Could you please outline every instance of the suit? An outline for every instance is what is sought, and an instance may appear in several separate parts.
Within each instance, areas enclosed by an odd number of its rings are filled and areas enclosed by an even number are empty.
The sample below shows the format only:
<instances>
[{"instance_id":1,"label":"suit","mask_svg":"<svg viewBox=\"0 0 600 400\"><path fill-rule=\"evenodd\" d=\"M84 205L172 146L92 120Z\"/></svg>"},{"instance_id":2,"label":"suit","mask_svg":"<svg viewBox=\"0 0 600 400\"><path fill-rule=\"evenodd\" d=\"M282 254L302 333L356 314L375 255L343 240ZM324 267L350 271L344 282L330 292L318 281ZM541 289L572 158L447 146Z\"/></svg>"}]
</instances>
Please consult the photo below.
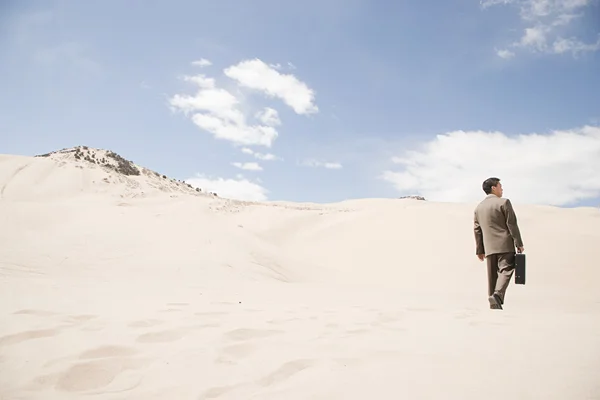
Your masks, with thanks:
<instances>
[{"instance_id":1,"label":"suit","mask_svg":"<svg viewBox=\"0 0 600 400\"><path fill-rule=\"evenodd\" d=\"M493 194L488 194L476 207L474 213L474 230L476 249L476 255L484 254L487 260L488 278L488 296L497 293L503 303L505 292L514 271L515 253L515 247L523 247L523 243L515 212L509 199L499 197Z\"/></svg>"}]
</instances>

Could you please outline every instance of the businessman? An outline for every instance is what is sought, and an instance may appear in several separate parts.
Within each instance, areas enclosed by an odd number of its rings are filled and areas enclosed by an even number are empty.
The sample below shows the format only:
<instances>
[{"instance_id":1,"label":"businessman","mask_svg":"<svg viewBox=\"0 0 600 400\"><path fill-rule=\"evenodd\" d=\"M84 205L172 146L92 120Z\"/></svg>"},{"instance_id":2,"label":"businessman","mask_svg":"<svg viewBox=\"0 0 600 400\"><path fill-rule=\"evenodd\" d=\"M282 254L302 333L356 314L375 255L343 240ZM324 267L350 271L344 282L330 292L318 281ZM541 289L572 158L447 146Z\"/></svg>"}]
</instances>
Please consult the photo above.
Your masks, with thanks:
<instances>
[{"instance_id":1,"label":"businessman","mask_svg":"<svg viewBox=\"0 0 600 400\"><path fill-rule=\"evenodd\" d=\"M500 179L492 177L483 182L482 187L487 196L479 203L474 212L474 230L476 246L476 254L480 261L487 259L488 291L488 298L491 309L503 309L506 290L509 284L515 268L515 248L518 253L522 253L524 249L519 228L517 222L517 218L509 199L502 198L503 191Z\"/></svg>"}]
</instances>

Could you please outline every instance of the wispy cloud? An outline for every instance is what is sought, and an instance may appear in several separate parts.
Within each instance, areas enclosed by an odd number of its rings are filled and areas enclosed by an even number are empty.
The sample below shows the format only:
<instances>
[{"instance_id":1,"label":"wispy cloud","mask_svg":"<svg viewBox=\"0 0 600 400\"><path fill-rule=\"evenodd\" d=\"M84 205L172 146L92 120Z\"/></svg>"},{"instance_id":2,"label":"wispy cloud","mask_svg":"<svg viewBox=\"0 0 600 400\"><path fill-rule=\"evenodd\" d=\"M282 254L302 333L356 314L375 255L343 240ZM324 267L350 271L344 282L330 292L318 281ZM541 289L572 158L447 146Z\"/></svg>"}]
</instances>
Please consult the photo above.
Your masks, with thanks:
<instances>
[{"instance_id":1,"label":"wispy cloud","mask_svg":"<svg viewBox=\"0 0 600 400\"><path fill-rule=\"evenodd\" d=\"M256 152L253 150L249 148L242 148L242 153L246 154L251 155L260 160L266 161L281 160L283 159L271 153L262 153Z\"/></svg>"},{"instance_id":2,"label":"wispy cloud","mask_svg":"<svg viewBox=\"0 0 600 400\"><path fill-rule=\"evenodd\" d=\"M309 114L318 112L318 108L314 102L315 95L313 90L293 75L289 74L282 74L264 62L258 59L241 61L239 64L228 67L224 72L226 76L237 81L240 86L260 91L272 97L276 97L280 99L294 110L297 114Z\"/></svg>"},{"instance_id":3,"label":"wispy cloud","mask_svg":"<svg viewBox=\"0 0 600 400\"><path fill-rule=\"evenodd\" d=\"M501 50L497 50L496 52L499 57L506 59L510 59L514 57L515 55L515 53L511 51L503 49Z\"/></svg>"},{"instance_id":4,"label":"wispy cloud","mask_svg":"<svg viewBox=\"0 0 600 400\"><path fill-rule=\"evenodd\" d=\"M513 58L517 49L548 54L558 54L569 53L576 55L586 52L592 52L600 50L600 33L597 39L588 44L575 37L576 20L582 16L593 0L485 0L480 2L483 9L487 9L494 6L507 5L518 7L520 19L528 25L522 32L520 38L512 43L508 44L508 48L497 51L497 55L503 58Z\"/></svg>"},{"instance_id":5,"label":"wispy cloud","mask_svg":"<svg viewBox=\"0 0 600 400\"><path fill-rule=\"evenodd\" d=\"M282 124L277 110L271 107L264 107L253 114L255 122L247 122L250 118L241 110L254 108L246 103L242 108L242 100L231 91L218 87L215 79L204 74L198 74L182 78L198 87L195 95L177 94L168 99L169 105L173 111L179 111L190 117L198 127L212 134L218 139L227 140L238 145L271 147L279 134L275 127ZM291 107L299 114L307 114L319 111L314 102L314 91L293 75L283 75L259 59L255 59L242 62L224 69L224 75L232 79L241 87L257 90L278 98ZM207 65L210 61L202 59L192 63L196 65Z\"/></svg>"},{"instance_id":6,"label":"wispy cloud","mask_svg":"<svg viewBox=\"0 0 600 400\"><path fill-rule=\"evenodd\" d=\"M389 182L403 195L418 194L435 201L475 201L482 198L481 182L492 175L503 179L506 196L520 202L550 204L561 206L600 196L600 127L586 126L579 129L553 132L549 134L526 134L511 136L498 132L468 131L456 131L442 134L423 144L420 149L408 151L403 155L395 157L390 161L398 165L398 169L385 170L380 177Z\"/></svg>"},{"instance_id":7,"label":"wispy cloud","mask_svg":"<svg viewBox=\"0 0 600 400\"><path fill-rule=\"evenodd\" d=\"M212 64L213 63L209 60L203 58L192 62L191 64L194 66L203 67L211 66Z\"/></svg>"},{"instance_id":8,"label":"wispy cloud","mask_svg":"<svg viewBox=\"0 0 600 400\"><path fill-rule=\"evenodd\" d=\"M265 109L261 111L256 114L256 118L260 120L264 124L270 126L274 126L281 125L281 121L278 114L278 111L270 107L266 107Z\"/></svg>"},{"instance_id":9,"label":"wispy cloud","mask_svg":"<svg viewBox=\"0 0 600 400\"><path fill-rule=\"evenodd\" d=\"M312 167L316 168L320 167L328 169L339 169L343 168L342 164L341 164L337 162L330 162L320 161L313 159L307 159L300 162L300 166Z\"/></svg>"},{"instance_id":10,"label":"wispy cloud","mask_svg":"<svg viewBox=\"0 0 600 400\"><path fill-rule=\"evenodd\" d=\"M190 116L191 120L200 128L212 134L218 139L226 140L238 145L258 145L270 147L278 136L278 132L273 127L259 124L250 124L241 109L239 99L227 90L217 87L214 79L207 77L203 74L192 76L185 76L185 80L194 83L198 88L197 92L193 95L177 94L169 99L169 104L174 111L181 111L186 115Z\"/></svg>"},{"instance_id":11,"label":"wispy cloud","mask_svg":"<svg viewBox=\"0 0 600 400\"><path fill-rule=\"evenodd\" d=\"M253 171L262 171L263 169L258 163L254 162L247 162L243 163L239 162L233 162L232 165L236 167L244 170Z\"/></svg>"},{"instance_id":12,"label":"wispy cloud","mask_svg":"<svg viewBox=\"0 0 600 400\"><path fill-rule=\"evenodd\" d=\"M582 43L581 41L572 38L570 39L558 38L553 44L553 51L558 54L569 52L576 54L587 52L592 52L600 50L600 36L597 42L589 44Z\"/></svg>"}]
</instances>

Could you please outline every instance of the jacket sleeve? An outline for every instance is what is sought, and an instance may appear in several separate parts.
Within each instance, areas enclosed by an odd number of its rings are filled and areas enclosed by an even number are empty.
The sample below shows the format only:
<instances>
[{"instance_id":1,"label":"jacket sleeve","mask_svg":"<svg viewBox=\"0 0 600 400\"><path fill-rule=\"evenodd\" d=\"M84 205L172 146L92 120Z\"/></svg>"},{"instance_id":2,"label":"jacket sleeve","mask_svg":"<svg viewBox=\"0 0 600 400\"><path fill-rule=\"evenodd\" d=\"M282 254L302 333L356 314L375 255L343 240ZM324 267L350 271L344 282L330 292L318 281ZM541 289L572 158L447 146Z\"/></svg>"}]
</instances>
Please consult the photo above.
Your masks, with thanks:
<instances>
[{"instance_id":1,"label":"jacket sleeve","mask_svg":"<svg viewBox=\"0 0 600 400\"><path fill-rule=\"evenodd\" d=\"M515 247L523 247L523 243L519 227L518 228L517 218L511 203L507 198L504 204L503 209L505 216L506 221L506 225L514 241Z\"/></svg>"},{"instance_id":2,"label":"jacket sleeve","mask_svg":"<svg viewBox=\"0 0 600 400\"><path fill-rule=\"evenodd\" d=\"M480 225L478 221L477 212L475 209L474 216L474 231L476 247L476 255L483 254L485 254L485 250L484 247L482 230Z\"/></svg>"}]
</instances>

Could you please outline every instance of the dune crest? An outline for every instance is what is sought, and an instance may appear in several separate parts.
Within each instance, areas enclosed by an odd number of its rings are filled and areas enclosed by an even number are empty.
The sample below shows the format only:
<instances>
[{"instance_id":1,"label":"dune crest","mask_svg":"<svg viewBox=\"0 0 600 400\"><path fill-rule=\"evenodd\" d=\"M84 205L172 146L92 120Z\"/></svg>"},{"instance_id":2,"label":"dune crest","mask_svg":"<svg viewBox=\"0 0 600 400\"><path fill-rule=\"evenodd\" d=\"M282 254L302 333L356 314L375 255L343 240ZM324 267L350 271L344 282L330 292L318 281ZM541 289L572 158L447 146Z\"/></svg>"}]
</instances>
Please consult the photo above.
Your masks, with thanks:
<instances>
[{"instance_id":1,"label":"dune crest","mask_svg":"<svg viewBox=\"0 0 600 400\"><path fill-rule=\"evenodd\" d=\"M600 368L600 304L596 282L600 277L597 261L600 257L600 210L592 208L569 209L515 204L528 258L527 286L509 285L504 311L488 309L485 265L475 258L472 219L474 204L437 203L416 198L350 200L332 204L238 201L214 196L130 162L110 151L78 147L35 157L0 155L0 399L78 399L93 395L97 399L345 399L600 399L597 372Z\"/></svg>"}]
</instances>

